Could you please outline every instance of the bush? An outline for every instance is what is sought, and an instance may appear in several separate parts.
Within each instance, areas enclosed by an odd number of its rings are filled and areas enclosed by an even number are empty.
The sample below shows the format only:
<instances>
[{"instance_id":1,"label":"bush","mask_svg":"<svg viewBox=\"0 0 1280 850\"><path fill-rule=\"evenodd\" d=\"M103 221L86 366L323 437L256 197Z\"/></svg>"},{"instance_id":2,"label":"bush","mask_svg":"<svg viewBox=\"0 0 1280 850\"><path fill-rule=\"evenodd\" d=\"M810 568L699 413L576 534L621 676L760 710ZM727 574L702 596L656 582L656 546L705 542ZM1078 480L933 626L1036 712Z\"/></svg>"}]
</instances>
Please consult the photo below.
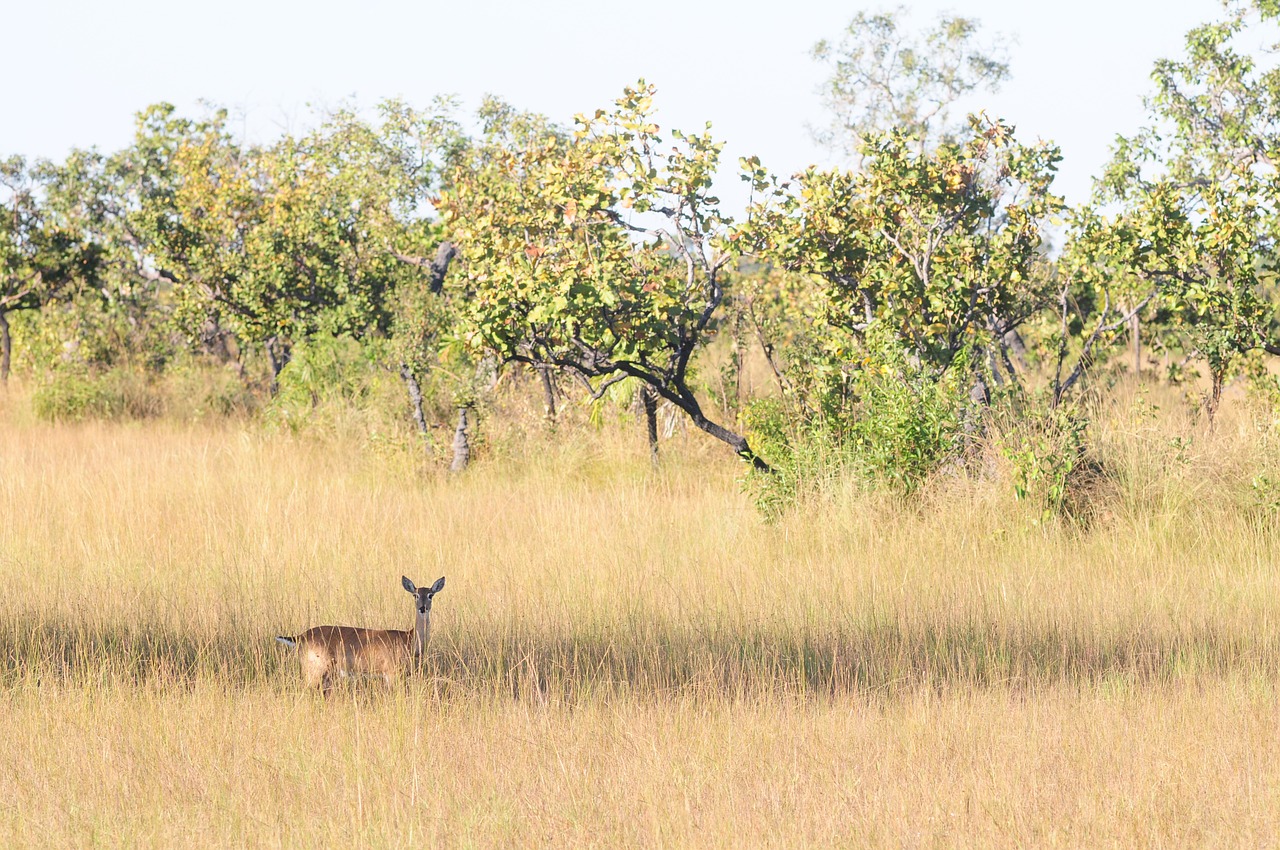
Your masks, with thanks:
<instances>
[{"instance_id":1,"label":"bush","mask_svg":"<svg viewBox=\"0 0 1280 850\"><path fill-rule=\"evenodd\" d=\"M49 421L82 421L87 419L111 417L119 406L118 399L114 399L103 384L87 375L66 372L53 374L50 379L41 382L33 393L31 401L33 410L39 418Z\"/></svg>"},{"instance_id":2,"label":"bush","mask_svg":"<svg viewBox=\"0 0 1280 850\"><path fill-rule=\"evenodd\" d=\"M114 368L98 374L68 370L49 373L38 385L32 397L32 407L37 416L48 421L81 421L89 419L142 419L155 417L164 414L165 404L162 392L156 388L146 375L126 368Z\"/></svg>"},{"instance_id":3,"label":"bush","mask_svg":"<svg viewBox=\"0 0 1280 850\"><path fill-rule=\"evenodd\" d=\"M232 370L197 359L180 358L171 368L161 373L154 373L139 367L122 365L103 370L69 367L51 370L39 375L31 400L33 412L40 418L49 421L83 421L93 419L136 420L165 417L189 421L211 418L248 417L258 408L258 399Z\"/></svg>"},{"instance_id":4,"label":"bush","mask_svg":"<svg viewBox=\"0 0 1280 850\"><path fill-rule=\"evenodd\" d=\"M829 420L821 419L805 421L781 399L766 398L753 401L744 409L744 421L750 442L762 456L768 458L773 473L749 472L747 483L758 508L770 519L776 518L789 508L809 497L827 493L834 484L842 478L853 462L849 449Z\"/></svg>"},{"instance_id":5,"label":"bush","mask_svg":"<svg viewBox=\"0 0 1280 850\"><path fill-rule=\"evenodd\" d=\"M910 495L943 466L962 457L966 444L966 416L971 431L979 427L968 392L975 378L966 353L941 375L917 362L892 337L871 335L868 354L851 371L847 387L841 387L842 399L820 398L806 408L823 412L805 416L785 399L758 400L746 408L745 419L751 441L775 468L773 475L755 475L751 480L758 506L770 517L807 496L825 492L851 474L866 486L904 496Z\"/></svg>"},{"instance_id":6,"label":"bush","mask_svg":"<svg viewBox=\"0 0 1280 850\"><path fill-rule=\"evenodd\" d=\"M863 478L907 496L918 488L935 471L961 455L964 447L964 420L972 404L968 395L975 376L967 366L968 355L963 353L952 367L938 377L932 370L913 363L901 346L886 340L869 357L855 376L854 389L858 401L846 425L853 455ZM971 430L979 423L969 422Z\"/></svg>"},{"instance_id":7,"label":"bush","mask_svg":"<svg viewBox=\"0 0 1280 850\"><path fill-rule=\"evenodd\" d=\"M1081 517L1089 501L1088 490L1100 473L1100 466L1087 452L1088 421L1077 407L1050 408L1045 402L1008 409L991 439L1000 455L1009 465L1008 472L1016 500L1032 504L1043 522L1055 517Z\"/></svg>"},{"instance_id":8,"label":"bush","mask_svg":"<svg viewBox=\"0 0 1280 850\"><path fill-rule=\"evenodd\" d=\"M294 346L289 362L279 374L277 395L263 409L268 424L294 432L313 431L377 442L392 438L398 442L408 434L409 412L407 396L400 377L386 367L379 341L359 341L347 336L317 335Z\"/></svg>"}]
</instances>

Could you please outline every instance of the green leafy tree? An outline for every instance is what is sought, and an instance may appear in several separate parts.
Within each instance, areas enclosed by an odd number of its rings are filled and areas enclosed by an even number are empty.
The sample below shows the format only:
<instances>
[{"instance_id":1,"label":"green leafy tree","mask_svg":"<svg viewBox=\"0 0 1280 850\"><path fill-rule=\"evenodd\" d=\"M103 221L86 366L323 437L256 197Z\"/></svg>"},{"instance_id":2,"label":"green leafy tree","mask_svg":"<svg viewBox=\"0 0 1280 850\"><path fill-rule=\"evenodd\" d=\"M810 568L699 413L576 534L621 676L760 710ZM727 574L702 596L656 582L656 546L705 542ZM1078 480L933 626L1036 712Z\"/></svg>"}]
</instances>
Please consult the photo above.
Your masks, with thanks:
<instances>
[{"instance_id":1,"label":"green leafy tree","mask_svg":"<svg viewBox=\"0 0 1280 850\"><path fill-rule=\"evenodd\" d=\"M775 381L780 398L796 406L806 419L813 415L812 400L838 394L836 388L844 383L847 376L840 361L830 346L830 334L824 332L827 303L824 291L811 276L786 272L773 265L745 265L735 280L735 305L750 332L754 337Z\"/></svg>"},{"instance_id":2,"label":"green leafy tree","mask_svg":"<svg viewBox=\"0 0 1280 850\"><path fill-rule=\"evenodd\" d=\"M1088 373L1099 357L1112 351L1125 331L1132 336L1136 369L1141 369L1140 316L1158 295L1150 275L1142 272L1151 244L1143 244L1134 229L1142 223L1132 218L1121 221L1102 216L1088 206L1072 211L1067 244L1055 267L1056 304L1052 315L1041 316L1043 348L1054 364L1050 383L1051 406L1057 408ZM1167 222L1160 216L1147 222L1148 229L1164 227Z\"/></svg>"},{"instance_id":3,"label":"green leafy tree","mask_svg":"<svg viewBox=\"0 0 1280 850\"><path fill-rule=\"evenodd\" d=\"M1153 75L1157 91L1146 101L1151 124L1132 136L1118 138L1113 161L1097 186L1096 210L1080 214L1066 258L1074 278L1101 295L1092 297L1103 304L1085 349L1117 325L1108 319L1109 291L1122 267L1137 306L1129 311L1135 324L1143 310L1157 311L1162 321L1148 329L1170 348L1179 347L1204 360L1212 381L1205 408L1212 422L1225 380L1242 355L1257 350L1280 351L1273 341L1275 320L1263 295L1264 278L1273 275L1280 179L1276 157L1280 147L1280 69L1262 65L1240 44L1271 30L1279 10L1274 3L1229 3L1226 19L1193 29L1187 36L1185 58L1158 62Z\"/></svg>"},{"instance_id":4,"label":"green leafy tree","mask_svg":"<svg viewBox=\"0 0 1280 850\"><path fill-rule=\"evenodd\" d=\"M140 114L134 143L119 152L76 151L56 173L56 193L78 224L108 248L101 290L103 304L124 306L131 326L160 324L181 329L190 341L243 369L242 352L256 346L267 353L273 377L286 364L292 342L317 330L338 334L394 336L389 353L422 345L397 331L414 323L396 316L416 289L438 294L454 249L442 245L432 261L415 256L437 248L440 230L425 214L442 159L459 144L460 133L444 100L425 112L389 100L379 106L370 121L346 109L331 114L312 132L264 146L239 145L227 132L225 112L215 111L195 120L181 116L169 105L156 105ZM400 357L402 375L414 358Z\"/></svg>"},{"instance_id":5,"label":"green leafy tree","mask_svg":"<svg viewBox=\"0 0 1280 850\"><path fill-rule=\"evenodd\" d=\"M921 152L911 136L898 131L871 137L863 148L867 161L862 171L809 169L786 183L770 177L755 158L742 162L754 191L763 195L738 235L758 256L786 270L814 276L824 284L829 325L849 336L856 351L874 324L890 327L914 358L940 375L962 351L974 345L1000 352L1004 337L1038 309L1045 299L1037 278L1044 222L1062 206L1050 190L1059 156L1057 148L1044 143L1026 147L1015 140L1012 128L1001 122L974 117L968 138Z\"/></svg>"},{"instance_id":6,"label":"green leafy tree","mask_svg":"<svg viewBox=\"0 0 1280 850\"><path fill-rule=\"evenodd\" d=\"M722 146L707 133L661 136L652 116L654 88L642 82L626 90L613 111L578 117L573 133L561 132L540 119L488 105L483 139L456 163L440 201L444 220L464 259L465 313L470 341L507 361L566 370L598 398L613 384L631 377L683 412L697 426L761 469L769 468L742 436L707 416L693 387L692 358L711 331L725 298L724 273L733 256L723 238L728 223L710 189Z\"/></svg>"},{"instance_id":7,"label":"green leafy tree","mask_svg":"<svg viewBox=\"0 0 1280 850\"><path fill-rule=\"evenodd\" d=\"M210 325L230 328L240 340L263 349L270 365L273 389L293 341L321 329L337 334L388 330L390 294L409 269L387 248L387 227L413 180L356 144L357 130L347 115L302 138L285 137L268 148L238 144L227 134L223 112L200 124L173 118L172 107L160 106L143 113L136 148L157 152L166 179L164 192L139 192L130 214L140 235L139 245L158 276L170 281L175 301L175 321L193 337Z\"/></svg>"},{"instance_id":8,"label":"green leafy tree","mask_svg":"<svg viewBox=\"0 0 1280 850\"><path fill-rule=\"evenodd\" d=\"M380 187L379 202L366 205L369 244L380 247L402 267L395 270L395 292L387 303L389 313L390 353L407 390L412 420L425 439L430 435L424 407L423 381L443 360L456 369L474 369L474 364L461 364L456 338L457 313L443 284L457 252L457 246L443 238L438 219L429 214L445 164L458 157L469 141L451 115L454 105L448 100L437 101L429 111L415 110L396 100L384 102L379 109L379 124L367 123L351 113L341 113L330 120L329 144L341 153L351 175L361 184ZM460 389L459 398L469 394Z\"/></svg>"},{"instance_id":9,"label":"green leafy tree","mask_svg":"<svg viewBox=\"0 0 1280 850\"><path fill-rule=\"evenodd\" d=\"M157 266L153 234L158 229L172 230L178 222L157 213L171 206L177 179L172 160L182 139L207 132L219 118L195 122L175 115L170 107L153 107L138 117L140 129L133 144L107 155L95 149L75 149L63 162L41 164L47 204L65 225L99 248L99 263L92 291L83 291L74 303L63 304L58 317L63 332L74 334L78 349L88 362L105 363L120 357L138 357L149 366L161 366L180 344L172 335L175 273ZM213 324L202 329L200 344L230 361L229 333ZM115 329L110 345L88 345L94 326Z\"/></svg>"},{"instance_id":10,"label":"green leafy tree","mask_svg":"<svg viewBox=\"0 0 1280 850\"><path fill-rule=\"evenodd\" d=\"M898 131L872 136L864 143L864 166L858 171L809 169L784 182L769 174L754 157L741 162L756 198L746 223L734 233L735 242L777 272L804 278L816 288L807 323L789 357L797 364L783 393L791 423L776 422L778 407L765 408L755 424L771 438L796 494L840 470L852 470L872 482L907 494L969 443L980 424L979 411L992 400L991 378L1017 386L1019 379L1007 348L1017 329L1046 303L1042 226L1062 205L1051 189L1059 151L1049 144L1021 145L1007 124L974 116L967 138L922 148L914 137Z\"/></svg>"},{"instance_id":11,"label":"green leafy tree","mask_svg":"<svg viewBox=\"0 0 1280 850\"><path fill-rule=\"evenodd\" d=\"M0 160L0 184L6 197L0 217L0 382L7 383L11 368L12 342L8 314L22 310L37 310L73 284L92 281L99 263L100 247L86 239L50 206L42 186L42 175L48 171L45 167L31 168L21 156Z\"/></svg>"}]
</instances>

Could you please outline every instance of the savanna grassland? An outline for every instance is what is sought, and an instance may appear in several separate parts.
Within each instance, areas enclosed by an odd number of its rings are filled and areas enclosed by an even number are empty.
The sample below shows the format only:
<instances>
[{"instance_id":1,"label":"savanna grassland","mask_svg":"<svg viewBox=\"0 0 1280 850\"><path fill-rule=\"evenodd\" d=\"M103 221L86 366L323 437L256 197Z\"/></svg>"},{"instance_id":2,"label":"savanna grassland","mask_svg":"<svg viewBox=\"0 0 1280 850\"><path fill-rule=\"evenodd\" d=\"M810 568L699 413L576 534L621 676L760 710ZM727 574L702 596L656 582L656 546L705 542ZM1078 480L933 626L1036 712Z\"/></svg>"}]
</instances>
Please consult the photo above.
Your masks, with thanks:
<instances>
[{"instance_id":1,"label":"savanna grassland","mask_svg":"<svg viewBox=\"0 0 1280 850\"><path fill-rule=\"evenodd\" d=\"M1087 518L1047 521L1014 499L998 476L941 477L908 503L842 488L768 523L738 481L742 469L695 435L669 441L663 470L648 470L640 438L612 445L602 436L529 442L520 456L488 457L458 478L420 468L410 454L325 438L272 433L256 424L41 423L13 402L0 415L0 837L5 846L1191 847L1270 846L1280 841L1280 530L1258 474L1274 449L1241 404L1227 405L1216 433L1124 393L1095 426L1112 485ZM424 582L449 577L435 605L430 656L406 690L348 686L329 702L301 687L294 658L271 640L323 622L406 629L413 614L400 575Z\"/></svg>"}]
</instances>

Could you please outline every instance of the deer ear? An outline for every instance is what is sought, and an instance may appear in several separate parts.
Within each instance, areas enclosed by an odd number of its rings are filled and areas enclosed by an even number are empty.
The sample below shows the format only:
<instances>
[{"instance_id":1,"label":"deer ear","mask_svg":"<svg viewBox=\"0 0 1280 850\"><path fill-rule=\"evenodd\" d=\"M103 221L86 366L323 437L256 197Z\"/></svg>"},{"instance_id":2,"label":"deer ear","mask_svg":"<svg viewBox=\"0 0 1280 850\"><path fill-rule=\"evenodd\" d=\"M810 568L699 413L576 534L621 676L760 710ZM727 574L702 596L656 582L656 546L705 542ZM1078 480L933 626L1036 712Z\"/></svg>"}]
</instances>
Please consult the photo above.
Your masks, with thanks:
<instances>
[{"instance_id":1,"label":"deer ear","mask_svg":"<svg viewBox=\"0 0 1280 850\"><path fill-rule=\"evenodd\" d=\"M430 589L430 593L434 595L442 590L445 584L445 577L442 576L434 583Z\"/></svg>"},{"instance_id":2,"label":"deer ear","mask_svg":"<svg viewBox=\"0 0 1280 850\"><path fill-rule=\"evenodd\" d=\"M402 584L405 590L416 595L417 589L415 585L408 577L402 576Z\"/></svg>"}]
</instances>

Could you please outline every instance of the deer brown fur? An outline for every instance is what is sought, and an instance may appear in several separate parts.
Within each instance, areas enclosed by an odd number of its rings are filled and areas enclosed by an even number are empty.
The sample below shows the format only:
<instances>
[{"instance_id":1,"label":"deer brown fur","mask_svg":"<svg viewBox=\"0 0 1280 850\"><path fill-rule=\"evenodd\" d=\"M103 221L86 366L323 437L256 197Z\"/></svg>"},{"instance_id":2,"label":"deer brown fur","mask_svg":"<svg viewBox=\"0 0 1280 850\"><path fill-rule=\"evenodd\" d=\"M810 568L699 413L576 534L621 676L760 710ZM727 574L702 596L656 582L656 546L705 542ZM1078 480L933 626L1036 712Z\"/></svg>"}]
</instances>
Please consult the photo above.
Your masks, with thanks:
<instances>
[{"instance_id":1,"label":"deer brown fur","mask_svg":"<svg viewBox=\"0 0 1280 850\"><path fill-rule=\"evenodd\" d=\"M413 630L408 631L370 629L346 626L316 626L294 637L277 636L276 641L297 649L303 678L308 687L318 687L327 698L338 679L356 676L378 676L391 686L407 673L413 661L424 654L429 639L432 598L444 587L445 580L442 576L430 587L417 587L408 577L402 577L402 586L415 597L416 616Z\"/></svg>"}]
</instances>

